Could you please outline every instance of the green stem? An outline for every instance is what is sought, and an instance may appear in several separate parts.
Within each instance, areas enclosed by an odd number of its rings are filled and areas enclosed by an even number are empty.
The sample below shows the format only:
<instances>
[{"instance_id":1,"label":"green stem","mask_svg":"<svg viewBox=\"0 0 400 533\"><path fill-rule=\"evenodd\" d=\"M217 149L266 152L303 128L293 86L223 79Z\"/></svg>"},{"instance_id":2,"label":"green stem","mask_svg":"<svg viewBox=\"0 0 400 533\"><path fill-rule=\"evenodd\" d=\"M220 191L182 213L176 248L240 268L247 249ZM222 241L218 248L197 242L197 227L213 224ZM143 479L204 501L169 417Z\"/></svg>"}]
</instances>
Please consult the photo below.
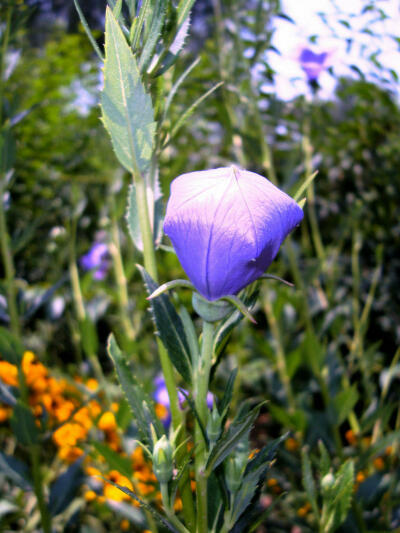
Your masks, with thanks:
<instances>
[{"instance_id":1,"label":"green stem","mask_svg":"<svg viewBox=\"0 0 400 533\"><path fill-rule=\"evenodd\" d=\"M175 515L170 503L170 498L168 490L168 483L160 483L160 490L164 507L165 512L170 522L176 527L179 532L184 533L191 533L180 521Z\"/></svg>"},{"instance_id":2,"label":"green stem","mask_svg":"<svg viewBox=\"0 0 400 533\"><path fill-rule=\"evenodd\" d=\"M51 533L52 530L51 525L51 518L44 496L42 475L40 467L40 445L34 445L30 447L30 454L32 465L32 471L34 487L34 491L37 499L39 510L41 518L41 523L44 533Z\"/></svg>"},{"instance_id":3,"label":"green stem","mask_svg":"<svg viewBox=\"0 0 400 533\"><path fill-rule=\"evenodd\" d=\"M290 412L294 413L296 409L295 398L293 392L289 375L287 369L286 360L279 324L273 311L269 289L267 289L263 292L264 296L263 300L265 312L271 332L274 338L276 347L276 364L280 379L284 387Z\"/></svg>"},{"instance_id":4,"label":"green stem","mask_svg":"<svg viewBox=\"0 0 400 533\"><path fill-rule=\"evenodd\" d=\"M143 243L143 255L145 268L153 279L158 283L158 276L154 245L152 225L151 225L148 206L145 180L137 173L134 178L140 229ZM176 382L172 365L167 352L161 341L157 337L157 343L161 366L169 398L172 423L173 428L176 429L180 426L185 427L185 418L183 413L180 408ZM192 529L195 522L195 510L190 485L189 475L186 471L180 480L179 487L183 504L183 513L187 526ZM178 467L185 454L183 449L176 457ZM183 430L181 440L185 440L185 431Z\"/></svg>"},{"instance_id":5,"label":"green stem","mask_svg":"<svg viewBox=\"0 0 400 533\"><path fill-rule=\"evenodd\" d=\"M207 405L207 396L209 385L209 379L213 353L214 326L211 322L203 321L203 328L202 348L197 370L194 374L195 403L197 412L204 427L208 426L207 425L208 410ZM205 464L207 457L207 451L200 425L196 421L195 432L195 450L196 448L195 461L196 495L197 507L197 522L196 533L208 533L208 527L207 485L207 477L205 471Z\"/></svg>"},{"instance_id":6,"label":"green stem","mask_svg":"<svg viewBox=\"0 0 400 533\"><path fill-rule=\"evenodd\" d=\"M314 184L312 181L307 190L307 211L311 228L312 238L317 255L321 263L323 270L325 267L325 259L326 255L318 225L318 220L315 208L315 201ZM312 163L312 147L310 139L310 126L309 122L306 122L302 141L302 145L304 156L305 169L306 177L310 176L313 172Z\"/></svg>"},{"instance_id":7,"label":"green stem","mask_svg":"<svg viewBox=\"0 0 400 533\"><path fill-rule=\"evenodd\" d=\"M20 338L20 323L17 304L17 290L15 280L15 271L12 253L10 245L10 238L8 233L4 209L3 196L4 193L2 185L0 183L0 238L2 257L4 265L7 294L7 299L11 325L11 332L18 338Z\"/></svg>"},{"instance_id":8,"label":"green stem","mask_svg":"<svg viewBox=\"0 0 400 533\"><path fill-rule=\"evenodd\" d=\"M82 328L82 326L85 322L86 318L86 312L80 285L79 274L76 261L75 241L76 239L76 222L74 219L70 225L69 261L69 270L72 292L75 311L79 326ZM107 398L108 396L107 392L106 381L102 369L97 356L95 353L87 353L88 357L91 363L95 376L102 388ZM81 340L81 334L79 331L79 337Z\"/></svg>"},{"instance_id":9,"label":"green stem","mask_svg":"<svg viewBox=\"0 0 400 533\"><path fill-rule=\"evenodd\" d=\"M117 285L117 294L121 320L122 325L125 335L129 341L133 341L136 337L136 333L129 317L129 302L127 285L127 281L123 265L120 243L119 232L114 212L112 213L111 233L112 240L110 250L113 261L114 272Z\"/></svg>"},{"instance_id":10,"label":"green stem","mask_svg":"<svg viewBox=\"0 0 400 533\"><path fill-rule=\"evenodd\" d=\"M4 191L5 177L0 174L0 236L1 250L4 266L6 285L8 309L10 317L11 329L12 333L18 338L20 338L20 322L18 313L17 298L17 290L15 280L15 271L12 252L10 244L10 237L8 233L3 199ZM0 127L2 127L3 112L5 57L7 50L9 41L11 25L12 7L8 7L7 18L4 30L2 46L1 45L0 72Z\"/></svg>"}]
</instances>

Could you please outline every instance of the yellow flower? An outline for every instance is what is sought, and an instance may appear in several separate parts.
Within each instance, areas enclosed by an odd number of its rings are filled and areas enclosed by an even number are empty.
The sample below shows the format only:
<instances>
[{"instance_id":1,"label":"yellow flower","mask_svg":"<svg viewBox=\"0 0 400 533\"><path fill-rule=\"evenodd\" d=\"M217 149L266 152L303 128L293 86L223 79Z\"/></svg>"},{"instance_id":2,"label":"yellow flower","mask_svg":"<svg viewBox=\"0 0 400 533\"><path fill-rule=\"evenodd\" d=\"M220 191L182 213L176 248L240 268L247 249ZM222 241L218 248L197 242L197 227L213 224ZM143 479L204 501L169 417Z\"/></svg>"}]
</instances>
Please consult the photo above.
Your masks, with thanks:
<instances>
[{"instance_id":1,"label":"yellow flower","mask_svg":"<svg viewBox=\"0 0 400 533\"><path fill-rule=\"evenodd\" d=\"M97 495L93 490L87 490L84 495L84 499L88 502L90 502L96 499Z\"/></svg>"},{"instance_id":2,"label":"yellow flower","mask_svg":"<svg viewBox=\"0 0 400 533\"><path fill-rule=\"evenodd\" d=\"M114 413L107 411L100 418L97 425L99 429L106 432L113 431L117 428L117 425Z\"/></svg>"},{"instance_id":3,"label":"yellow flower","mask_svg":"<svg viewBox=\"0 0 400 533\"><path fill-rule=\"evenodd\" d=\"M126 531L128 530L130 526L130 522L126 519L123 519L120 523L120 527L121 531Z\"/></svg>"}]
</instances>

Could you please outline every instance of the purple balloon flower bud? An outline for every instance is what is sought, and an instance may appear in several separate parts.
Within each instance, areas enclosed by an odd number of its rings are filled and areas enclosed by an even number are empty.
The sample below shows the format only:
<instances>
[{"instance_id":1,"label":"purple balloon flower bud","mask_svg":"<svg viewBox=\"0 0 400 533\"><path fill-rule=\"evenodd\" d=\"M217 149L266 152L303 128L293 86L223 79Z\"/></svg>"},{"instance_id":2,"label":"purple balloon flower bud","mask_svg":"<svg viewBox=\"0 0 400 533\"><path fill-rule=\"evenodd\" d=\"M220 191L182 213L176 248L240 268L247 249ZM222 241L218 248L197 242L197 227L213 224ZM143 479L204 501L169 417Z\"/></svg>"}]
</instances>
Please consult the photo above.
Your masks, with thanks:
<instances>
[{"instance_id":1,"label":"purple balloon flower bud","mask_svg":"<svg viewBox=\"0 0 400 533\"><path fill-rule=\"evenodd\" d=\"M80 262L81 267L85 270L93 270L93 277L97 280L101 280L105 278L109 267L109 262L108 260L109 256L107 244L98 242L93 244L89 251L81 257Z\"/></svg>"},{"instance_id":2,"label":"purple balloon flower bud","mask_svg":"<svg viewBox=\"0 0 400 533\"><path fill-rule=\"evenodd\" d=\"M200 294L210 301L226 296L236 294L243 288L260 277L273 261L284 239L302 220L303 212L296 202L265 178L255 173L231 167L188 173L178 177L171 183L171 194L167 207L164 230L171 240L180 261L186 273Z\"/></svg>"},{"instance_id":3,"label":"purple balloon flower bud","mask_svg":"<svg viewBox=\"0 0 400 533\"><path fill-rule=\"evenodd\" d=\"M307 48L301 50L299 57L299 61L301 66L306 74L309 82L312 82L317 80L322 71L326 69L328 65L328 60L330 56L329 52L325 52L318 54Z\"/></svg>"}]
</instances>

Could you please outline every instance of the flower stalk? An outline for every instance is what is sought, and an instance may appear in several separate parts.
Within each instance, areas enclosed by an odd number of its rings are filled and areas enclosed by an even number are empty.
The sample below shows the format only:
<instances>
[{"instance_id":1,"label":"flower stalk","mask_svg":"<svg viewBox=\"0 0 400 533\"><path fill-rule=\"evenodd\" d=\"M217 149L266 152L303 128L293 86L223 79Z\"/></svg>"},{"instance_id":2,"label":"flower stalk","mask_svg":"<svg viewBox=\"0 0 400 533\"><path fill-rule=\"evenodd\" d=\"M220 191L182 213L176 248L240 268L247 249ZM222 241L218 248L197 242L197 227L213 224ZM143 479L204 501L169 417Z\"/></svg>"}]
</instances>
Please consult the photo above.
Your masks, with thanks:
<instances>
[{"instance_id":1,"label":"flower stalk","mask_svg":"<svg viewBox=\"0 0 400 533\"><path fill-rule=\"evenodd\" d=\"M203 329L201 355L199 359L197 371L194 374L195 404L197 412L204 428L207 426L208 410L206 398L209 386L209 381L213 352L214 327L212 323L204 320ZM197 507L197 533L208 533L208 528L207 486L207 476L205 470L207 455L207 451L206 444L199 423L196 421L195 434L195 445L196 449L195 462L196 495Z\"/></svg>"}]
</instances>

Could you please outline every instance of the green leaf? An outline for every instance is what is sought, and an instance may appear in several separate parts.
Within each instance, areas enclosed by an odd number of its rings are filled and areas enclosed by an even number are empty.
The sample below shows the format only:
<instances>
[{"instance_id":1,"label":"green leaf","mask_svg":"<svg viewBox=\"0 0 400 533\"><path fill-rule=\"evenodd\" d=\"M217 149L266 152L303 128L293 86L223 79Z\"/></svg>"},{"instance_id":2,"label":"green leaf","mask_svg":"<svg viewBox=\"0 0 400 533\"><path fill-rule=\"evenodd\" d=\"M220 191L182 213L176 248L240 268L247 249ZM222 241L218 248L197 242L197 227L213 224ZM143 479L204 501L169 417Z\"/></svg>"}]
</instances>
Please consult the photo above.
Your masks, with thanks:
<instances>
[{"instance_id":1,"label":"green leaf","mask_svg":"<svg viewBox=\"0 0 400 533\"><path fill-rule=\"evenodd\" d=\"M353 409L358 400L359 396L357 389L357 385L355 384L343 390L336 395L333 402L336 410L338 419L337 422L339 425L343 423Z\"/></svg>"},{"instance_id":2,"label":"green leaf","mask_svg":"<svg viewBox=\"0 0 400 533\"><path fill-rule=\"evenodd\" d=\"M189 346L181 319L166 294L162 294L158 297L150 301L153 319L156 325L157 331L168 353L170 360L180 374L187 383L191 383L191 358ZM139 270L141 274L149 294L152 294L158 287L154 281L144 268L138 265Z\"/></svg>"},{"instance_id":3,"label":"green leaf","mask_svg":"<svg viewBox=\"0 0 400 533\"><path fill-rule=\"evenodd\" d=\"M195 2L195 0L180 0L177 10L178 12L177 25L179 29L181 26L189 16L190 15L190 11L193 6Z\"/></svg>"},{"instance_id":4,"label":"green leaf","mask_svg":"<svg viewBox=\"0 0 400 533\"><path fill-rule=\"evenodd\" d=\"M324 531L329 532L335 531L346 519L353 495L354 475L354 465L353 461L349 460L342 464L335 478L335 482L329 496L329 500L324 503L326 507L325 516Z\"/></svg>"},{"instance_id":5,"label":"green leaf","mask_svg":"<svg viewBox=\"0 0 400 533\"><path fill-rule=\"evenodd\" d=\"M28 407L19 400L14 407L11 419L11 426L18 442L24 446L30 446L38 443L38 429L35 422L35 418L30 408Z\"/></svg>"},{"instance_id":6,"label":"green leaf","mask_svg":"<svg viewBox=\"0 0 400 533\"><path fill-rule=\"evenodd\" d=\"M142 507L148 511L162 524L169 530L175 533L179 533L179 531L175 528L171 522L170 522L153 507L147 503L137 496L138 495L126 487L120 485L108 479L104 478L106 482L116 487L124 493L139 502Z\"/></svg>"},{"instance_id":7,"label":"green leaf","mask_svg":"<svg viewBox=\"0 0 400 533\"><path fill-rule=\"evenodd\" d=\"M120 384L131 409L138 427L141 436L143 440L150 444L152 443L152 437L148 417L142 404L146 404L152 418L151 422L154 426L159 437L163 434L163 429L161 423L155 414L152 403L134 377L132 372L129 368L126 357L121 351L118 346L112 333L108 340L108 353L114 364Z\"/></svg>"},{"instance_id":8,"label":"green leaf","mask_svg":"<svg viewBox=\"0 0 400 533\"><path fill-rule=\"evenodd\" d=\"M145 72L152 58L152 55L159 39L164 22L166 9L166 3L161 0L156 0L152 15L150 28L149 29L149 33L144 45L143 50L140 56L139 63L139 68L141 72Z\"/></svg>"},{"instance_id":9,"label":"green leaf","mask_svg":"<svg viewBox=\"0 0 400 533\"><path fill-rule=\"evenodd\" d=\"M92 444L98 453L103 456L107 463L110 468L119 472L129 479L132 477L132 462L128 457L124 457L117 453L108 446L101 442L93 441Z\"/></svg>"},{"instance_id":10,"label":"green leaf","mask_svg":"<svg viewBox=\"0 0 400 533\"><path fill-rule=\"evenodd\" d=\"M96 327L89 316L86 316L84 320L80 321L79 325L80 327L83 350L88 357L97 354L98 348L98 339Z\"/></svg>"},{"instance_id":11,"label":"green leaf","mask_svg":"<svg viewBox=\"0 0 400 533\"><path fill-rule=\"evenodd\" d=\"M0 451L0 471L7 477L11 480L19 487L24 490L31 490L32 486L32 482L29 475L29 467L24 463L18 459L13 456L7 455Z\"/></svg>"},{"instance_id":12,"label":"green leaf","mask_svg":"<svg viewBox=\"0 0 400 533\"><path fill-rule=\"evenodd\" d=\"M2 358L8 362L15 365L19 365L22 360L24 349L22 343L10 332L6 329L0 326L0 353Z\"/></svg>"},{"instance_id":13,"label":"green leaf","mask_svg":"<svg viewBox=\"0 0 400 533\"><path fill-rule=\"evenodd\" d=\"M232 398L233 389L235 380L238 372L238 368L235 368L230 374L229 378L225 387L224 395L219 406L218 407L219 413L222 415L228 408Z\"/></svg>"},{"instance_id":14,"label":"green leaf","mask_svg":"<svg viewBox=\"0 0 400 533\"><path fill-rule=\"evenodd\" d=\"M102 118L105 126L110 134L115 153L121 164L132 174L144 174L149 166L152 154L155 126L151 98L146 92L142 82L136 61L119 25L111 11L108 7L106 13L104 84L101 99Z\"/></svg>"},{"instance_id":15,"label":"green leaf","mask_svg":"<svg viewBox=\"0 0 400 533\"><path fill-rule=\"evenodd\" d=\"M172 87L170 91L166 100L163 112L163 119L165 119L167 113L174 97L177 92L179 88L190 73L200 62L200 56L191 63L177 80Z\"/></svg>"},{"instance_id":16,"label":"green leaf","mask_svg":"<svg viewBox=\"0 0 400 533\"><path fill-rule=\"evenodd\" d=\"M315 481L314 480L311 466L311 462L309 458L308 453L304 448L301 455L302 457L302 479L303 485L305 490L310 504L316 517L320 516L319 515L319 510L317 502Z\"/></svg>"},{"instance_id":17,"label":"green leaf","mask_svg":"<svg viewBox=\"0 0 400 533\"><path fill-rule=\"evenodd\" d=\"M191 355L192 365L194 366L200 356L198 340L193 322L188 311L185 306L181 306L179 310L179 315L181 319L184 328L190 351Z\"/></svg>"},{"instance_id":18,"label":"green leaf","mask_svg":"<svg viewBox=\"0 0 400 533\"><path fill-rule=\"evenodd\" d=\"M319 469L321 478L325 476L329 471L331 467L331 462L328 451L327 450L322 440L321 439L318 443L320 454Z\"/></svg>"},{"instance_id":19,"label":"green leaf","mask_svg":"<svg viewBox=\"0 0 400 533\"><path fill-rule=\"evenodd\" d=\"M138 251L143 252L143 244L138 213L136 197L136 191L134 183L129 186L127 207L126 216L126 220L128 228L129 234L131 238L134 245Z\"/></svg>"},{"instance_id":20,"label":"green leaf","mask_svg":"<svg viewBox=\"0 0 400 533\"><path fill-rule=\"evenodd\" d=\"M235 421L230 425L226 432L222 435L213 448L208 459L206 467L207 472L209 473L219 465L234 449L242 438L248 433L255 422L259 412L259 406L257 406L246 416Z\"/></svg>"},{"instance_id":21,"label":"green leaf","mask_svg":"<svg viewBox=\"0 0 400 533\"><path fill-rule=\"evenodd\" d=\"M81 467L82 459L78 459L51 484L49 499L49 509L53 517L63 512L77 496L77 492L81 488L83 479L83 473Z\"/></svg>"},{"instance_id":22,"label":"green leaf","mask_svg":"<svg viewBox=\"0 0 400 533\"><path fill-rule=\"evenodd\" d=\"M101 61L105 61L103 55L98 46L97 43L92 34L85 17L80 7L78 0L74 0L75 7L77 11L79 17L85 31L93 48Z\"/></svg>"},{"instance_id":23,"label":"green leaf","mask_svg":"<svg viewBox=\"0 0 400 533\"><path fill-rule=\"evenodd\" d=\"M172 128L169 139L171 140L177 133L181 128L186 121L193 113L201 103L220 87L225 83L221 81L215 85L195 101L186 111L182 113L177 121Z\"/></svg>"},{"instance_id":24,"label":"green leaf","mask_svg":"<svg viewBox=\"0 0 400 533\"><path fill-rule=\"evenodd\" d=\"M295 431L304 431L307 425L307 421L305 413L301 410L297 410L294 412L290 412L286 409L277 405L270 403L269 406L269 410L272 416L284 426Z\"/></svg>"}]
</instances>

